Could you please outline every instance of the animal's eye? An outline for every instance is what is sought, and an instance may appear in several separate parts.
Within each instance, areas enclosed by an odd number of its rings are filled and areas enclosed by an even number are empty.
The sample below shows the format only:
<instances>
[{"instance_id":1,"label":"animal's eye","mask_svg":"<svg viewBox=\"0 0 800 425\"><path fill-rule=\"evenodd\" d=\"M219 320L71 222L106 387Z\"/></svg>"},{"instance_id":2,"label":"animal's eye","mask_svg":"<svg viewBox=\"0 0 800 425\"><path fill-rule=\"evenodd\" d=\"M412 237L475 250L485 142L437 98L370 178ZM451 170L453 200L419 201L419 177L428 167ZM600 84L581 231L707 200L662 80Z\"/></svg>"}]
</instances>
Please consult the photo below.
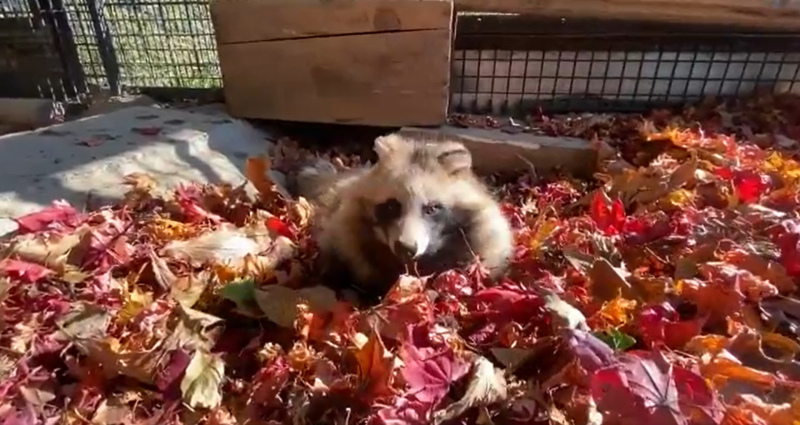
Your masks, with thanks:
<instances>
[{"instance_id":1,"label":"animal's eye","mask_svg":"<svg viewBox=\"0 0 800 425\"><path fill-rule=\"evenodd\" d=\"M402 205L396 198L391 198L375 206L375 210L374 212L376 220L380 222L389 222L395 220L400 217L402 210Z\"/></svg>"},{"instance_id":2,"label":"animal's eye","mask_svg":"<svg viewBox=\"0 0 800 425\"><path fill-rule=\"evenodd\" d=\"M432 203L425 204L423 207L423 213L427 215L432 215L436 214L442 210L444 206L440 203L436 202L430 202Z\"/></svg>"}]
</instances>

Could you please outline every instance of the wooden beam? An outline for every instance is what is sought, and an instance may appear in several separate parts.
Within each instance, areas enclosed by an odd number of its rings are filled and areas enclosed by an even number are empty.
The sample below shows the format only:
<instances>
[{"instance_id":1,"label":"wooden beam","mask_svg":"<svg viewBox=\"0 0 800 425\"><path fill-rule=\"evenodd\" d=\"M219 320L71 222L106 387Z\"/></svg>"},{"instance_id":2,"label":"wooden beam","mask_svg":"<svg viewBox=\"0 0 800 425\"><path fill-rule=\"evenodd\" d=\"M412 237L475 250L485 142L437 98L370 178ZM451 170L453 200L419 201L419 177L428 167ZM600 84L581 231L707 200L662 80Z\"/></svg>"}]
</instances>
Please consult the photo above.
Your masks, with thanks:
<instances>
[{"instance_id":1,"label":"wooden beam","mask_svg":"<svg viewBox=\"0 0 800 425\"><path fill-rule=\"evenodd\" d=\"M454 0L456 12L499 12L565 18L590 18L636 20L659 22L725 25L740 29L745 28L773 30L800 30L800 0Z\"/></svg>"},{"instance_id":2,"label":"wooden beam","mask_svg":"<svg viewBox=\"0 0 800 425\"><path fill-rule=\"evenodd\" d=\"M449 97L450 62L453 4L449 1L388 0L350 1L345 2L252 0L214 0L210 6L215 27L226 102L230 113L236 117L384 126L423 125L438 125L446 120Z\"/></svg>"}]
</instances>

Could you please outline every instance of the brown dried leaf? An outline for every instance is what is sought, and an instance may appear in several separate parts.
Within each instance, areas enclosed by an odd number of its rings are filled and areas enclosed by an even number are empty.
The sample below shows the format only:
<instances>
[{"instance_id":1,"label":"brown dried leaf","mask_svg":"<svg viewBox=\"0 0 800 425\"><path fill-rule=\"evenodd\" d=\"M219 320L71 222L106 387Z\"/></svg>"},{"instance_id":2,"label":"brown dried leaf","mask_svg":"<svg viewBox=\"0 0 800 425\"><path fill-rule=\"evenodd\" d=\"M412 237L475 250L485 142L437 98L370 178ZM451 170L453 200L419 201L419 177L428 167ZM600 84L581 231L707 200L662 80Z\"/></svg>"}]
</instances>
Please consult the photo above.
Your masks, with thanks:
<instances>
[{"instance_id":1,"label":"brown dried leaf","mask_svg":"<svg viewBox=\"0 0 800 425\"><path fill-rule=\"evenodd\" d=\"M627 273L622 269L613 266L606 260L601 258L594 261L591 268L587 273L592 282L591 287L592 295L599 300L606 301L610 301L620 296L627 299L643 300L642 296L638 290L627 281Z\"/></svg>"},{"instance_id":2,"label":"brown dried leaf","mask_svg":"<svg viewBox=\"0 0 800 425\"><path fill-rule=\"evenodd\" d=\"M307 302L312 312L319 312L332 311L337 301L335 292L329 288L322 286L315 286L296 290L279 284L275 284L256 289L255 294L256 301L263 312L270 320L283 327L292 328L298 313L297 305Z\"/></svg>"},{"instance_id":3,"label":"brown dried leaf","mask_svg":"<svg viewBox=\"0 0 800 425\"><path fill-rule=\"evenodd\" d=\"M472 373L465 394L462 398L443 409L434 413L434 425L457 418L463 414L468 410L475 407L485 407L495 403L500 403L508 397L506 381L502 371L495 368L491 362L482 356L476 356L472 364Z\"/></svg>"},{"instance_id":4,"label":"brown dried leaf","mask_svg":"<svg viewBox=\"0 0 800 425\"><path fill-rule=\"evenodd\" d=\"M112 317L110 312L95 305L86 303L79 303L72 307L71 311L64 316L57 322L62 336L67 339L75 340L79 340L95 338L101 338L105 336L106 330L110 323Z\"/></svg>"}]
</instances>

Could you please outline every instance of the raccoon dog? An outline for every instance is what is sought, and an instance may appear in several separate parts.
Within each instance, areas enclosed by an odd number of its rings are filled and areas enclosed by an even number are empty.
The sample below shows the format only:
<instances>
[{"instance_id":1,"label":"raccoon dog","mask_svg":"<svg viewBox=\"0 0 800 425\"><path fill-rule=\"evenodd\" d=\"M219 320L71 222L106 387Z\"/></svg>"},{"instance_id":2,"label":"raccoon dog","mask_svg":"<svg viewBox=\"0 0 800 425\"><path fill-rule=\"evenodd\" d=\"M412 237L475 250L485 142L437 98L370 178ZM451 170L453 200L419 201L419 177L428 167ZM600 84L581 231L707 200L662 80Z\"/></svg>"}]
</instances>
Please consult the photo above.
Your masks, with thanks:
<instances>
[{"instance_id":1,"label":"raccoon dog","mask_svg":"<svg viewBox=\"0 0 800 425\"><path fill-rule=\"evenodd\" d=\"M303 167L297 175L295 192L317 205L316 231L324 273L330 284L344 284L354 287L370 298L382 296L405 270L425 275L465 266L478 255L494 279L505 272L513 247L512 231L497 202L473 173L471 154L461 143L413 140L396 134L376 138L374 149L378 156L376 165L338 173L331 163L321 161L314 165Z\"/></svg>"}]
</instances>

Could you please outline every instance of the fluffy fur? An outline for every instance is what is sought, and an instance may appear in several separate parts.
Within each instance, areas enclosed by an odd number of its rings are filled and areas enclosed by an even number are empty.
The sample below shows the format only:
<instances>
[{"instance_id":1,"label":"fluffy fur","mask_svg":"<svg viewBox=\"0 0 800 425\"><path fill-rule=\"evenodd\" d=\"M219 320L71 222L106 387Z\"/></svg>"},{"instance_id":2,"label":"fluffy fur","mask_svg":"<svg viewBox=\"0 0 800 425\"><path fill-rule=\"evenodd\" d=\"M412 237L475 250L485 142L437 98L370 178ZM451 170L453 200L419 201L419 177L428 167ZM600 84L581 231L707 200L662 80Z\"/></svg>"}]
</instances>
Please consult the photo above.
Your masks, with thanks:
<instances>
[{"instance_id":1,"label":"fluffy fur","mask_svg":"<svg viewBox=\"0 0 800 425\"><path fill-rule=\"evenodd\" d=\"M381 296L406 269L425 275L467 265L477 255L495 278L504 272L513 249L513 236L510 226L489 191L471 171L472 159L468 150L461 143L412 140L394 134L377 138L374 146L379 159L375 165L339 173L331 164L324 161L304 167L297 176L295 192L317 205L317 236L324 268L332 284L351 284L371 296Z\"/></svg>"}]
</instances>

